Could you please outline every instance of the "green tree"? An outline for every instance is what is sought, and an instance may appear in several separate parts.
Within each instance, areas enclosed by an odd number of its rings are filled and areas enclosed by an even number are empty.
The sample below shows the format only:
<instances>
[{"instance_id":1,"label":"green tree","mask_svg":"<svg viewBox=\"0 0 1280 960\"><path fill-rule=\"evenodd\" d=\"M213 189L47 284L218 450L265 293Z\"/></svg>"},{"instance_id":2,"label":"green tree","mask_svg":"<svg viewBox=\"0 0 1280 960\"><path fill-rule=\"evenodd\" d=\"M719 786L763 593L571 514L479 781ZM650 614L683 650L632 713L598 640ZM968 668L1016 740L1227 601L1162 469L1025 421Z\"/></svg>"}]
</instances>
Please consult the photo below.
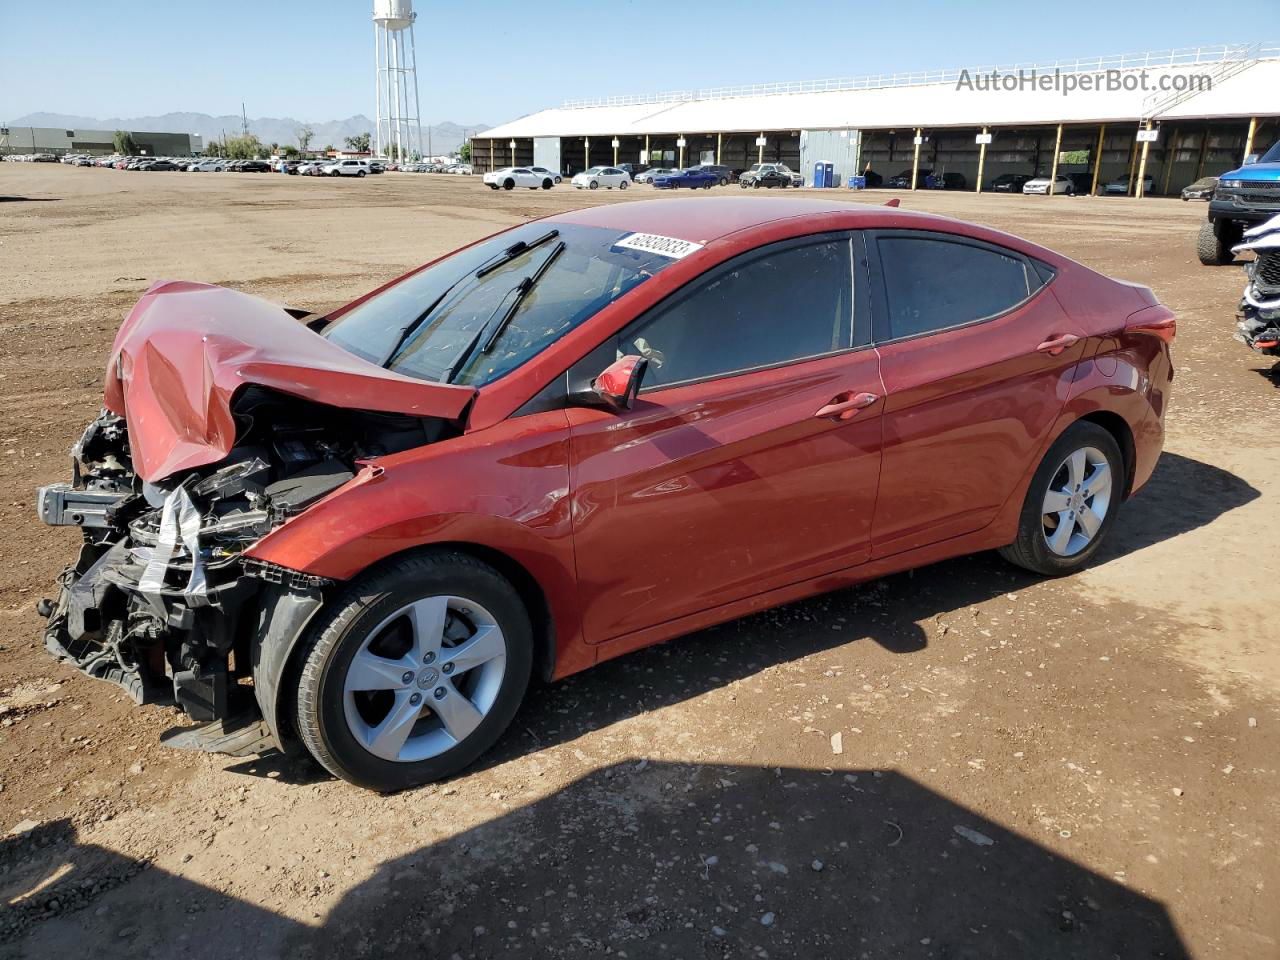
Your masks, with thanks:
<instances>
[{"instance_id":1,"label":"green tree","mask_svg":"<svg viewBox=\"0 0 1280 960\"><path fill-rule=\"evenodd\" d=\"M349 149L355 152L362 153L367 153L370 149L370 144L371 136L368 132L346 137L344 142Z\"/></svg>"},{"instance_id":2,"label":"green tree","mask_svg":"<svg viewBox=\"0 0 1280 960\"><path fill-rule=\"evenodd\" d=\"M290 158L297 157L300 153L299 149L291 145L287 145L282 149L285 156Z\"/></svg>"},{"instance_id":3,"label":"green tree","mask_svg":"<svg viewBox=\"0 0 1280 960\"><path fill-rule=\"evenodd\" d=\"M257 136L252 134L227 137L225 143L225 155L230 158L241 159L252 159L266 153L267 149Z\"/></svg>"},{"instance_id":4,"label":"green tree","mask_svg":"<svg viewBox=\"0 0 1280 960\"><path fill-rule=\"evenodd\" d=\"M471 158L471 145L469 141L462 144L459 150L459 157L462 162L470 162Z\"/></svg>"},{"instance_id":5,"label":"green tree","mask_svg":"<svg viewBox=\"0 0 1280 960\"><path fill-rule=\"evenodd\" d=\"M324 153L330 153L334 152L336 148L331 144L327 144L324 148Z\"/></svg>"},{"instance_id":6,"label":"green tree","mask_svg":"<svg viewBox=\"0 0 1280 960\"><path fill-rule=\"evenodd\" d=\"M113 135L113 144L117 153L128 156L136 154L138 149L136 144L130 132L122 130L116 130Z\"/></svg>"},{"instance_id":7,"label":"green tree","mask_svg":"<svg viewBox=\"0 0 1280 960\"><path fill-rule=\"evenodd\" d=\"M311 141L314 136L314 130L308 125L302 125L295 133L300 152L305 154L309 149Z\"/></svg>"}]
</instances>

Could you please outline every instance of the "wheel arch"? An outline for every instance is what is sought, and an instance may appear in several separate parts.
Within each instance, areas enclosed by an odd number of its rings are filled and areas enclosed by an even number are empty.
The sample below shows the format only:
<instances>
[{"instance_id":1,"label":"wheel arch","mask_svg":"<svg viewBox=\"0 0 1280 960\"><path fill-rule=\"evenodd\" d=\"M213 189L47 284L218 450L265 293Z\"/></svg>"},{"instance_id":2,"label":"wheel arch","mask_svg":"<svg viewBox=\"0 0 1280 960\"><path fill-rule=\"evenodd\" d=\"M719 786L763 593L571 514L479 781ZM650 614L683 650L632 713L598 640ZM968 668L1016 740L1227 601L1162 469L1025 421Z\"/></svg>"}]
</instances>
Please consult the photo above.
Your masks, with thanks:
<instances>
[{"instance_id":1,"label":"wheel arch","mask_svg":"<svg viewBox=\"0 0 1280 960\"><path fill-rule=\"evenodd\" d=\"M1127 499L1132 495L1136 464L1136 446L1132 429L1124 417L1110 410L1097 410L1080 417L1076 422L1089 422L1097 425L1108 431L1115 440L1123 458L1124 479L1122 499Z\"/></svg>"}]
</instances>

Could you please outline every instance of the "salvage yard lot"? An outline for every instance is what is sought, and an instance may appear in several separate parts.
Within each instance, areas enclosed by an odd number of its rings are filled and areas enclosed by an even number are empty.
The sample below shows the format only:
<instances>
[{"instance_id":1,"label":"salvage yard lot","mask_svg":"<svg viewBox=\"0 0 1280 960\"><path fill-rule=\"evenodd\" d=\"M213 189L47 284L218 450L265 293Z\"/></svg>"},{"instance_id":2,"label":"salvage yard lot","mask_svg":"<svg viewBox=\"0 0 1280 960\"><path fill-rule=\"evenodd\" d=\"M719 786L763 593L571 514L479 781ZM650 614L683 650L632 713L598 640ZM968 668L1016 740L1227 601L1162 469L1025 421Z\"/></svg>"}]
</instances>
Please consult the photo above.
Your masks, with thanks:
<instances>
[{"instance_id":1,"label":"salvage yard lot","mask_svg":"<svg viewBox=\"0 0 1280 960\"><path fill-rule=\"evenodd\" d=\"M903 206L990 224L1047 245L1110 275L1150 285L1179 318L1166 453L1150 485L1123 510L1098 562L1079 576L1044 582L986 555L944 563L741 620L615 661L532 694L509 734L474 770L450 782L385 798L360 791L298 761L236 759L170 751L157 743L178 714L134 706L117 690L52 663L42 649L34 606L75 551L75 533L40 527L31 511L34 485L66 478L69 446L99 406L103 362L120 318L150 281L172 277L225 284L293 306L324 311L450 249L531 217L587 204L643 201L652 190L491 193L476 178L396 175L337 181L254 175L139 174L48 165L0 164L0 728L0 958L62 956L92 941L96 957L290 956L633 957L1274 957L1280 954L1280 781L1280 633L1270 607L1280 575L1280 450L1273 437L1280 373L1230 339L1240 270L1199 266L1192 245L1204 206L1171 201L903 193ZM874 204L898 193L841 194Z\"/></svg>"}]
</instances>

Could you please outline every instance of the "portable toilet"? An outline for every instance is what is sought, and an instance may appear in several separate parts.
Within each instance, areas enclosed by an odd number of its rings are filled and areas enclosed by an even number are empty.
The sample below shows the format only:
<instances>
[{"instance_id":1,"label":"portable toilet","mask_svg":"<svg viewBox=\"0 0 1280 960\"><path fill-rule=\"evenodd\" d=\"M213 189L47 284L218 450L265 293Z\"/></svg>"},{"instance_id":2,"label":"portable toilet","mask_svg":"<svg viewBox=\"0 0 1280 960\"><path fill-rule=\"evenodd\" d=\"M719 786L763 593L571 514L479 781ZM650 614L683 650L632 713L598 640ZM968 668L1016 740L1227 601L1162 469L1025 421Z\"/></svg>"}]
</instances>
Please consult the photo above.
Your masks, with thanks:
<instances>
[{"instance_id":1,"label":"portable toilet","mask_svg":"<svg viewBox=\"0 0 1280 960\"><path fill-rule=\"evenodd\" d=\"M815 163L814 170L813 186L816 188L824 188L828 185L826 181L826 175L827 169L832 165L820 161Z\"/></svg>"},{"instance_id":2,"label":"portable toilet","mask_svg":"<svg viewBox=\"0 0 1280 960\"><path fill-rule=\"evenodd\" d=\"M834 164L830 162L823 162L824 171L823 178L823 187L833 188L836 186Z\"/></svg>"}]
</instances>

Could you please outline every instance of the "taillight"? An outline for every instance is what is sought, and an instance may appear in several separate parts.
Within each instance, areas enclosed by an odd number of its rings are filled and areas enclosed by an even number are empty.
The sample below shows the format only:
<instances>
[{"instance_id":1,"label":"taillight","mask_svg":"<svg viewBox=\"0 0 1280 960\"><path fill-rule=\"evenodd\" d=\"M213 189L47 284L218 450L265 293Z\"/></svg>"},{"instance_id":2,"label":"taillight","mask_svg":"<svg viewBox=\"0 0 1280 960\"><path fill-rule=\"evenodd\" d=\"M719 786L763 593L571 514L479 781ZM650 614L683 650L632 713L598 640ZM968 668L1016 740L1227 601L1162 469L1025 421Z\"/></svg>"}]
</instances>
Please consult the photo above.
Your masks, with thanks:
<instances>
[{"instance_id":1,"label":"taillight","mask_svg":"<svg viewBox=\"0 0 1280 960\"><path fill-rule=\"evenodd\" d=\"M1172 343L1176 335L1176 317L1166 306L1157 304L1134 313L1126 319L1125 328L1127 332L1154 335L1166 343Z\"/></svg>"}]
</instances>

